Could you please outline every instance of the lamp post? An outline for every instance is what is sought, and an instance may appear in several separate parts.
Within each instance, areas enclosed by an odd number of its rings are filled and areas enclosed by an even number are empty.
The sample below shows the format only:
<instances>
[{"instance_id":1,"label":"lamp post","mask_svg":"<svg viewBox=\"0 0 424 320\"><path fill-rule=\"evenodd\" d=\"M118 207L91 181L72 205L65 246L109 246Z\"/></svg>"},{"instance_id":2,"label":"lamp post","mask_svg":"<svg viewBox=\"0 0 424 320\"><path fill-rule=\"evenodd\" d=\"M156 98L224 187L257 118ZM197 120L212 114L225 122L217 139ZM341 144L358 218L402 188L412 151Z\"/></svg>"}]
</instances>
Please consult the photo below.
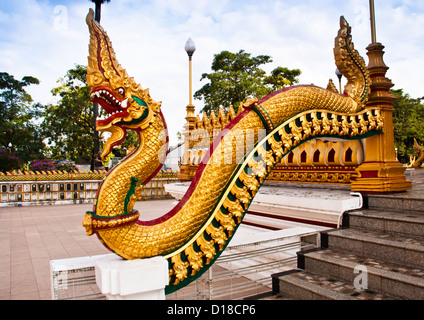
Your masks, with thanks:
<instances>
[{"instance_id":1,"label":"lamp post","mask_svg":"<svg viewBox=\"0 0 424 320\"><path fill-rule=\"evenodd\" d=\"M196 49L195 45L191 38L189 38L186 43L185 46L185 51L187 52L189 59L189 105L192 105L192 57Z\"/></svg>"},{"instance_id":2,"label":"lamp post","mask_svg":"<svg viewBox=\"0 0 424 320\"><path fill-rule=\"evenodd\" d=\"M184 126L183 137L184 135L184 153L180 168L179 180L186 181L192 180L194 175L195 171L191 170L189 158L189 152L190 134L192 130L194 130L196 118L195 115L195 107L192 103L192 57L196 49L194 43L190 37L185 44L185 51L187 52L189 59L189 103L186 107L186 116L185 118L187 122Z\"/></svg>"},{"instance_id":3,"label":"lamp post","mask_svg":"<svg viewBox=\"0 0 424 320\"><path fill-rule=\"evenodd\" d=\"M91 170L94 170L96 165L97 164L95 163L100 161L97 159L100 152L99 134L97 130L96 129L96 121L98 116L99 110L98 103L94 101L93 106L93 119L94 127L93 134L94 142L93 151L94 157L92 158L91 165ZM95 20L99 23L100 23L101 15L101 6L103 3L107 3L111 1L109 0L91 0L91 2L95 3Z\"/></svg>"},{"instance_id":4,"label":"lamp post","mask_svg":"<svg viewBox=\"0 0 424 320\"><path fill-rule=\"evenodd\" d=\"M187 52L189 59L189 103L186 108L187 113L186 117L188 134L194 129L195 117L195 113L194 115L195 108L193 104L192 103L192 57L196 49L195 45L191 38L189 38L186 43L185 46L185 51Z\"/></svg>"},{"instance_id":5,"label":"lamp post","mask_svg":"<svg viewBox=\"0 0 424 320\"><path fill-rule=\"evenodd\" d=\"M390 79L385 76L389 68L385 64L383 59L384 51L384 46L376 41L375 14L374 1L370 0L371 41L373 42L366 48L368 52L369 62L367 67L369 71L371 83L368 97L367 106L379 106L381 115L384 120L384 128L382 133L368 138L365 141L366 152L364 161L357 169L358 176L353 179L351 183L351 190L368 193L378 193L399 192L408 190L412 188L412 183L406 180L404 173L405 169L398 161L397 156L397 151L394 146L393 109L393 103L397 98L389 90L394 86Z\"/></svg>"}]
</instances>

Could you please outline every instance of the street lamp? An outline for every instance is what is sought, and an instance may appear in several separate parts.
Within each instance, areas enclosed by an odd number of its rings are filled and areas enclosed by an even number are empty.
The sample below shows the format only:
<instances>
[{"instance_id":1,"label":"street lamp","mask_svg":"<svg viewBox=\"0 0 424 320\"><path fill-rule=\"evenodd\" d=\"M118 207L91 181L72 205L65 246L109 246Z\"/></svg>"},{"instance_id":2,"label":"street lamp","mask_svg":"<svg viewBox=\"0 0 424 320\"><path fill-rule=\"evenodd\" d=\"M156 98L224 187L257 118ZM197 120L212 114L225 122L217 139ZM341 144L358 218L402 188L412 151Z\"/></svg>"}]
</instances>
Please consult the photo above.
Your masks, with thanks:
<instances>
[{"instance_id":1,"label":"street lamp","mask_svg":"<svg viewBox=\"0 0 424 320\"><path fill-rule=\"evenodd\" d=\"M189 59L189 104L191 107L192 103L192 57L196 49L195 45L191 38L189 38L186 43L185 46L185 51L187 52Z\"/></svg>"},{"instance_id":2,"label":"street lamp","mask_svg":"<svg viewBox=\"0 0 424 320\"><path fill-rule=\"evenodd\" d=\"M189 38L186 43L185 46L185 51L186 51L188 55L190 60L191 60L191 58L196 49L195 45L192 39L190 38Z\"/></svg>"},{"instance_id":3,"label":"street lamp","mask_svg":"<svg viewBox=\"0 0 424 320\"><path fill-rule=\"evenodd\" d=\"M194 43L190 37L185 44L185 51L187 52L189 59L189 103L186 107L186 116L185 118L187 122L184 126L184 133L183 131L185 145L183 158L180 169L180 179L185 180L191 180L190 170L189 155L189 146L190 134L195 127L196 116L195 115L195 107L192 103L192 57L196 49Z\"/></svg>"},{"instance_id":4,"label":"street lamp","mask_svg":"<svg viewBox=\"0 0 424 320\"><path fill-rule=\"evenodd\" d=\"M96 129L96 121L98 116L99 110L98 104L97 102L93 102L93 117L94 127L93 134L94 142L93 149L94 157L92 158L91 165L91 170L94 170L96 166L96 162L100 161L97 159L100 152L99 134L97 130ZM109 0L89 0L94 3L95 3L95 20L99 23L100 23L101 15L101 6L103 3L107 3L111 1Z\"/></svg>"}]
</instances>

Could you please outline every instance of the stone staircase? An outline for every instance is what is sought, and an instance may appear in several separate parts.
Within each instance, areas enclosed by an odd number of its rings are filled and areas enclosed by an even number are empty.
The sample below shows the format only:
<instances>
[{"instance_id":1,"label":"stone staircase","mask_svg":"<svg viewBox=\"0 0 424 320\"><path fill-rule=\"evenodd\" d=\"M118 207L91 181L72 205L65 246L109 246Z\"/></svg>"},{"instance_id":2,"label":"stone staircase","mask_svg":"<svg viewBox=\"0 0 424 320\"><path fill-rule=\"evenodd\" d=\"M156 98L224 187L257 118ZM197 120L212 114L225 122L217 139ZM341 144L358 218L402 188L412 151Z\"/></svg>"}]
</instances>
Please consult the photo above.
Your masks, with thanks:
<instances>
[{"instance_id":1,"label":"stone staircase","mask_svg":"<svg viewBox=\"0 0 424 320\"><path fill-rule=\"evenodd\" d=\"M391 300L404 299L413 300L424 299L424 200L399 194L397 195L367 195L366 200L366 209L362 209L345 213L341 229L334 229L321 232L321 243L319 248L298 252L298 262L297 269L273 275L273 294L264 299L296 299L300 300L325 299L348 300Z\"/></svg>"}]
</instances>

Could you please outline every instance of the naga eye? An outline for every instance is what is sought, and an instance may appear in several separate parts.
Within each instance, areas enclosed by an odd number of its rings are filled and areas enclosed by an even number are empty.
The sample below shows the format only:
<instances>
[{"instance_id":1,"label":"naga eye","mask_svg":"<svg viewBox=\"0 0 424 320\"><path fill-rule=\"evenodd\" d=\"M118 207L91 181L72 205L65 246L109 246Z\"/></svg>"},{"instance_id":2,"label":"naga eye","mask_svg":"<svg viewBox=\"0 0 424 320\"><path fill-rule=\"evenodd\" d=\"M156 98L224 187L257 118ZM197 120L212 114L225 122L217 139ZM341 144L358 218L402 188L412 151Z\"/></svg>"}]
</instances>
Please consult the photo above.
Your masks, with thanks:
<instances>
[{"instance_id":1,"label":"naga eye","mask_svg":"<svg viewBox=\"0 0 424 320\"><path fill-rule=\"evenodd\" d=\"M120 87L118 90L118 92L122 95L124 95L125 91L124 88Z\"/></svg>"}]
</instances>

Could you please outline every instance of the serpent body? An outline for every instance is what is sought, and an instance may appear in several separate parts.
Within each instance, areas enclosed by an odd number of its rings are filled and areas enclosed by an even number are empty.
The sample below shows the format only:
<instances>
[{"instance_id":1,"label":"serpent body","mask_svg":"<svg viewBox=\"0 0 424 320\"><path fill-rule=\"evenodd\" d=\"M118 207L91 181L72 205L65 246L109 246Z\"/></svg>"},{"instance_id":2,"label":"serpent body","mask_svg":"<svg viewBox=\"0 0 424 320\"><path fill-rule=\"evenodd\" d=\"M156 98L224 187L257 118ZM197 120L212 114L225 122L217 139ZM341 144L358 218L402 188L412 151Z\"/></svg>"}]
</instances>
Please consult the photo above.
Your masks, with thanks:
<instances>
[{"instance_id":1,"label":"serpent body","mask_svg":"<svg viewBox=\"0 0 424 320\"><path fill-rule=\"evenodd\" d=\"M335 42L336 65L349 79L344 95L314 86L297 86L280 90L258 100L253 100L243 105L244 109L223 131L216 139L205 156L187 192L177 206L160 218L149 221L138 220L139 213L133 210L135 195L161 168L166 153L168 140L165 120L160 110L160 104L151 98L148 90L144 90L131 79L117 62L111 43L105 31L93 18L92 10L86 18L90 33L89 60L87 80L91 88L92 101L98 102L111 117L97 122L97 129L111 132L112 136L106 143L102 157L123 140L127 129L135 130L138 134L140 143L137 149L109 172L101 186L92 212L87 212L83 223L89 234L96 233L101 241L111 250L125 259L145 258L160 255L169 260L170 285L166 288L168 293L184 286L202 274L213 262L225 248L239 225L253 198L268 174L283 156L308 139L323 136L358 139L367 135L378 133L382 126L382 120L377 109L372 110L364 109L369 89L369 76L363 60L354 48L350 38L350 27L342 17L341 27ZM246 142L247 132L253 132L255 137L252 145ZM237 163L240 151L240 140L243 153L241 163ZM266 130L266 137L259 136L260 130Z\"/></svg>"}]
</instances>

